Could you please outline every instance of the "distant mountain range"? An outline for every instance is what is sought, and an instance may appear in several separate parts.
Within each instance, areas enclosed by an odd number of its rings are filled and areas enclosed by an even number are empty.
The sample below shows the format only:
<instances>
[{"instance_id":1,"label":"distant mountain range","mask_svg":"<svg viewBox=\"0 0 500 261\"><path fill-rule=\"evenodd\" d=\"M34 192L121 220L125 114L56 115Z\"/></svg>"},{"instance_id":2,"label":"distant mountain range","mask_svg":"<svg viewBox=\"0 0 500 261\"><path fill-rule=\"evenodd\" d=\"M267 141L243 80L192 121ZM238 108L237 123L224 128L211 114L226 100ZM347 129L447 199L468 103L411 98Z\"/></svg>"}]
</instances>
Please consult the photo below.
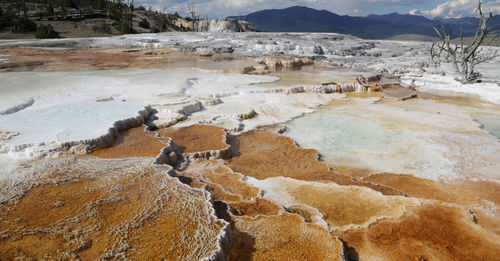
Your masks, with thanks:
<instances>
[{"instance_id":1,"label":"distant mountain range","mask_svg":"<svg viewBox=\"0 0 500 261\"><path fill-rule=\"evenodd\" d=\"M272 9L259 11L243 16L235 17L231 17L251 22L256 29L265 32L330 32L355 35L355 36L367 39L381 39L396 38L402 35L416 35L428 38L437 36L432 27L432 26L441 27L442 22L453 27L457 37L460 26L460 22L464 22L464 36L473 36L478 19L472 17L457 19L431 19L421 16L393 13L385 15L369 15L365 17L357 17L345 15L341 16L326 10L318 10L301 6L295 6L284 9ZM490 32L495 33L500 33L500 18L498 15L488 23Z\"/></svg>"}]
</instances>

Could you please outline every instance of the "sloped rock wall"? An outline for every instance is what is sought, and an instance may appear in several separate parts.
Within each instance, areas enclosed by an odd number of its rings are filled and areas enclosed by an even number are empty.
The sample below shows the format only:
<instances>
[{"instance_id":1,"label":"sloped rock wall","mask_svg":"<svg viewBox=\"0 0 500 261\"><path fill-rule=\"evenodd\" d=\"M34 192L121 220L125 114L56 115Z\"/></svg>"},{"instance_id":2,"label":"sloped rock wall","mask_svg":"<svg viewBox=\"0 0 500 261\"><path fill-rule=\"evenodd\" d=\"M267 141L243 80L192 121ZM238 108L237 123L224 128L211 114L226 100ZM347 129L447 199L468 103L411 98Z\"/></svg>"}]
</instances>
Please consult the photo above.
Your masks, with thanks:
<instances>
[{"instance_id":1,"label":"sloped rock wall","mask_svg":"<svg viewBox=\"0 0 500 261\"><path fill-rule=\"evenodd\" d=\"M196 27L196 31L201 32L248 32L255 31L253 28L251 23L245 21L241 21L234 19L227 18L225 19L218 19L202 20L197 22L195 26Z\"/></svg>"}]
</instances>

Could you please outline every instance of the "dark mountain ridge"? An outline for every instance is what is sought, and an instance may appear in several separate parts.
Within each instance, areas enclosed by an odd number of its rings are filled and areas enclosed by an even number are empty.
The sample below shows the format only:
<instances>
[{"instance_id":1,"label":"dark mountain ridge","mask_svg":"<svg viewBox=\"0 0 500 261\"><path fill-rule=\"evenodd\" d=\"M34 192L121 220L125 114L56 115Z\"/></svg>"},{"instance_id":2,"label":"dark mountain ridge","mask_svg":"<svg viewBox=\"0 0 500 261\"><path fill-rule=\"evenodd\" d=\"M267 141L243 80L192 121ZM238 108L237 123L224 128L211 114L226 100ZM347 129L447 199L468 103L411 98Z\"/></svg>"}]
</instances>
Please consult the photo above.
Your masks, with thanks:
<instances>
[{"instance_id":1,"label":"dark mountain ridge","mask_svg":"<svg viewBox=\"0 0 500 261\"><path fill-rule=\"evenodd\" d=\"M449 27L453 27L457 37L458 35L460 24L464 23L464 36L473 36L478 19L470 17L459 19L429 19L425 17L415 15L394 13L383 15L369 15L365 17L359 17L344 15L342 16L326 10L318 10L301 6L295 6L283 9L271 9L255 12L244 16L236 17L231 17L251 22L256 29L266 32L330 32L355 35L355 36L368 39L384 39L399 35L409 34L435 37L436 35L432 27L433 26L440 28L442 23ZM500 17L497 16L489 22L489 28L491 32L500 32Z\"/></svg>"}]
</instances>

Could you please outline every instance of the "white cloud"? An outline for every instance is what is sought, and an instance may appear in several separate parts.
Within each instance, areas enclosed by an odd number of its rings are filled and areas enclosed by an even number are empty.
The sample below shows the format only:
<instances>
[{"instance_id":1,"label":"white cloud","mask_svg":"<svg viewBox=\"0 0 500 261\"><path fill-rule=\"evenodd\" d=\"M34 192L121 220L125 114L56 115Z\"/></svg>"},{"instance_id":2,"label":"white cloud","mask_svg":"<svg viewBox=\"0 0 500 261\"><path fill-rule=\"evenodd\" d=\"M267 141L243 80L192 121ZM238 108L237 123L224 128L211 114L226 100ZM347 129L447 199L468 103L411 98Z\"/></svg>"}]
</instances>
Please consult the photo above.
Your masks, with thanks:
<instances>
[{"instance_id":1,"label":"white cloud","mask_svg":"<svg viewBox=\"0 0 500 261\"><path fill-rule=\"evenodd\" d=\"M477 7L478 1L476 0L450 0L445 2L430 10L426 10L414 9L410 11L410 14L417 15L423 15L429 17L457 18L461 17L474 15ZM483 4L483 12L491 12L495 14L500 14L500 0L494 0L496 1L487 2Z\"/></svg>"}]
</instances>

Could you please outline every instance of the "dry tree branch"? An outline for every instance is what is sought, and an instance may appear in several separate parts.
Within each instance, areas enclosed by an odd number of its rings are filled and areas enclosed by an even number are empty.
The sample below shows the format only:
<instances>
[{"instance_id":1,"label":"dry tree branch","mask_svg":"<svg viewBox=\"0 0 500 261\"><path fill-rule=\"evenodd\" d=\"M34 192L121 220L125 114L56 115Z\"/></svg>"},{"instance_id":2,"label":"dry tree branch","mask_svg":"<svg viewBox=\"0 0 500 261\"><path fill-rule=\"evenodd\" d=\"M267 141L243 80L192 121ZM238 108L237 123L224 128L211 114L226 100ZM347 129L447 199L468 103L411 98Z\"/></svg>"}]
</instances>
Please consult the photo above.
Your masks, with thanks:
<instances>
[{"instance_id":1,"label":"dry tree branch","mask_svg":"<svg viewBox=\"0 0 500 261\"><path fill-rule=\"evenodd\" d=\"M466 44L464 38L464 26L461 22L458 38L458 43L452 44L451 37L453 32L450 26L448 33L443 22L440 30L433 26L433 28L442 43L442 44L438 46L440 51L439 56L440 57L443 51L448 54L446 60L451 57L451 61L456 71L460 76L460 81L464 83L468 83L476 80L479 75L474 69L476 65L490 60L496 57L496 53L491 57L485 57L480 53L484 50L479 48L488 34L487 26L487 22L491 20L494 17L491 11L487 17L483 14L481 1L479 0L477 9L476 10L479 16L479 22L476 28L473 40L470 44ZM431 58L433 61L437 54L434 50L436 45L434 42L431 47Z\"/></svg>"},{"instance_id":2,"label":"dry tree branch","mask_svg":"<svg viewBox=\"0 0 500 261\"><path fill-rule=\"evenodd\" d=\"M190 1L191 0L186 0L187 5L189 14L191 15L192 23L193 31L196 31L196 23L199 18L199 17L196 10L195 3Z\"/></svg>"}]
</instances>

